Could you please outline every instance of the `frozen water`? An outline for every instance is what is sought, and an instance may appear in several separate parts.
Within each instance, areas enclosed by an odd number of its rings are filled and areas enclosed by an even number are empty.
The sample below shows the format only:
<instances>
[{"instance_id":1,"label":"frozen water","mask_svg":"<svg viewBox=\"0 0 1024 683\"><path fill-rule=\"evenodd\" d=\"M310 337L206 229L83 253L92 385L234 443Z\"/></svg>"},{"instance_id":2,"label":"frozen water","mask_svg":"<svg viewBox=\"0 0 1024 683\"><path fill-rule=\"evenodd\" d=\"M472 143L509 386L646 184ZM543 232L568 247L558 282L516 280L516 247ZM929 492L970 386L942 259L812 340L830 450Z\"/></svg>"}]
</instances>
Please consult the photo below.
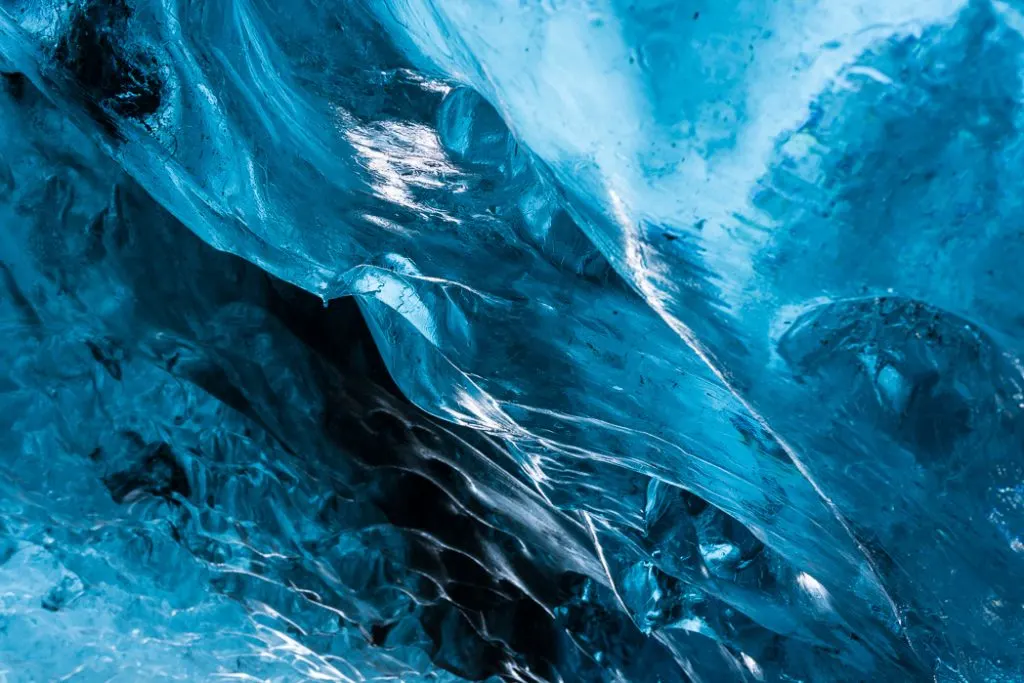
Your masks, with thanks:
<instances>
[{"instance_id":1,"label":"frozen water","mask_svg":"<svg viewBox=\"0 0 1024 683\"><path fill-rule=\"evenodd\" d=\"M417 680L1015 680L1024 674L1024 376L1020 263L1023 17L1016 2L991 0L343 0L180 0L0 0L0 183L2 298L0 668L10 680L82 679Z\"/></svg>"}]
</instances>

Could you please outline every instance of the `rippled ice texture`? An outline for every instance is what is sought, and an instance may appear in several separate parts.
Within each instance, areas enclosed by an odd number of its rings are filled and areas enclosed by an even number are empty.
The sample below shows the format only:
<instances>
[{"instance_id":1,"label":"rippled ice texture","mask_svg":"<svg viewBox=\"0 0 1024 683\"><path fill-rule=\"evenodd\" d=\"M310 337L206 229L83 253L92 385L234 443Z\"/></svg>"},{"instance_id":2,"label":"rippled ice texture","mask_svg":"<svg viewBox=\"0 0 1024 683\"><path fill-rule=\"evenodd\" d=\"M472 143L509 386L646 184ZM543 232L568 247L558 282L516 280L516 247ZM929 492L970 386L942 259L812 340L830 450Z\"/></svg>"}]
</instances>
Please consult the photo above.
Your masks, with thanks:
<instances>
[{"instance_id":1,"label":"rippled ice texture","mask_svg":"<svg viewBox=\"0 0 1024 683\"><path fill-rule=\"evenodd\" d=\"M1022 295L1024 7L1006 0L0 0L0 368L0 680L48 680L1013 681L1024 675L1024 299Z\"/></svg>"}]
</instances>

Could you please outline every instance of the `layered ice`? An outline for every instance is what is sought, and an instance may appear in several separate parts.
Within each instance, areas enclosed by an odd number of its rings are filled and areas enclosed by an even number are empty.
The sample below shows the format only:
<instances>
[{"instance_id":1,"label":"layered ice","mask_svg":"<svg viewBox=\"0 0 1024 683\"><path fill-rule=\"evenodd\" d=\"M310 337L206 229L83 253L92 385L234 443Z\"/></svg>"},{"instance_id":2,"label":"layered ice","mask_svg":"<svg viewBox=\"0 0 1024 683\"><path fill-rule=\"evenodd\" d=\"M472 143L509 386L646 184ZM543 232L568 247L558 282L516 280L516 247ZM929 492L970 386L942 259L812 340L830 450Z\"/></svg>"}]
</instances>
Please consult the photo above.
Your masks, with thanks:
<instances>
[{"instance_id":1,"label":"layered ice","mask_svg":"<svg viewBox=\"0 0 1024 683\"><path fill-rule=\"evenodd\" d=\"M1024 380L1021 359L1021 78L1024 19L1016 3L993 0L633 0L217 0L0 0L3 380L0 666L10 680L176 679L753 681L1014 680L1023 674Z\"/></svg>"}]
</instances>

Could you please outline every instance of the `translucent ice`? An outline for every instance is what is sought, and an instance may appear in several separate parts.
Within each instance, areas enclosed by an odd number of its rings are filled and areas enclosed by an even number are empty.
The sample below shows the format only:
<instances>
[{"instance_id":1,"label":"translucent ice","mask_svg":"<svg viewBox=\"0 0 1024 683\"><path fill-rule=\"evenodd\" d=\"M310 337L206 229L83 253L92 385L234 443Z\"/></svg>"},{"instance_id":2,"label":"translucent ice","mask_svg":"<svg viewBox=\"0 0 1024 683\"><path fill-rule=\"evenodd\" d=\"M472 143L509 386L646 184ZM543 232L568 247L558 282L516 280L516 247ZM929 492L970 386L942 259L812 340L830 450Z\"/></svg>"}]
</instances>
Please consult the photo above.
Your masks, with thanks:
<instances>
[{"instance_id":1,"label":"translucent ice","mask_svg":"<svg viewBox=\"0 0 1024 683\"><path fill-rule=\"evenodd\" d=\"M3 473L0 662L17 681L72 674L103 681L130 664L133 678L239 676L276 680L434 677L527 680L1013 680L1024 675L1024 385L1020 233L1023 18L1016 2L991 0L369 0L321 1L0 0L2 257L4 278Z\"/></svg>"}]
</instances>

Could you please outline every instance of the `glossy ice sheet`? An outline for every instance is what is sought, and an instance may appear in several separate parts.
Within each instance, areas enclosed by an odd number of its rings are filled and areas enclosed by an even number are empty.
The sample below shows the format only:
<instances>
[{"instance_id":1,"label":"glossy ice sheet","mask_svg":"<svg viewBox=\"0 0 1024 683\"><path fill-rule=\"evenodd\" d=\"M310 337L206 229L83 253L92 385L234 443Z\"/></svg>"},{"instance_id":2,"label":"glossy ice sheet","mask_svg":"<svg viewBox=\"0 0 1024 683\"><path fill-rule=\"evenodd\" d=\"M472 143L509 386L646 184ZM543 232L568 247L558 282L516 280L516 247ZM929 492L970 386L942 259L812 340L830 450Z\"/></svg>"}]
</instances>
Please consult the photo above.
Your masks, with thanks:
<instances>
[{"instance_id":1,"label":"glossy ice sheet","mask_svg":"<svg viewBox=\"0 0 1024 683\"><path fill-rule=\"evenodd\" d=\"M230 673L242 644L269 668L249 675L292 680L307 662L328 662L327 680L387 675L389 665L478 679L497 674L549 680L1011 680L1022 673L1022 384L1019 343L1021 16L1014 2L931 0L768 2L421 0L322 2L83 0L72 3L3 1L0 22L5 88L0 164L8 299L8 452L13 508L5 520L13 551L0 570L39 577L3 615L49 626L6 628L3 653L44 668L86 666L96 642L162 659L139 672L180 674L181 642L203 671ZM376 357L348 298L319 311L310 298L198 243L180 227L325 300L353 297L396 387L364 357ZM29 631L77 640L58 655L30 657ZM75 624L130 612L130 594L163 604L110 623L110 634ZM77 569L64 556L136 558L131 569ZM84 509L118 532L105 548L80 528ZM154 549L136 556L120 533L161 527ZM264 491L277 467L288 471L286 505ZM306 591L345 614L322 627ZM208 536L235 549L230 562L199 548ZM203 440L241 432L245 445L210 449ZM203 612L173 623L176 600ZM70 596L56 612L44 606L52 589ZM262 540L221 529L251 523ZM253 596L273 585L278 603ZM361 541L341 543L339 525Z\"/></svg>"}]
</instances>

